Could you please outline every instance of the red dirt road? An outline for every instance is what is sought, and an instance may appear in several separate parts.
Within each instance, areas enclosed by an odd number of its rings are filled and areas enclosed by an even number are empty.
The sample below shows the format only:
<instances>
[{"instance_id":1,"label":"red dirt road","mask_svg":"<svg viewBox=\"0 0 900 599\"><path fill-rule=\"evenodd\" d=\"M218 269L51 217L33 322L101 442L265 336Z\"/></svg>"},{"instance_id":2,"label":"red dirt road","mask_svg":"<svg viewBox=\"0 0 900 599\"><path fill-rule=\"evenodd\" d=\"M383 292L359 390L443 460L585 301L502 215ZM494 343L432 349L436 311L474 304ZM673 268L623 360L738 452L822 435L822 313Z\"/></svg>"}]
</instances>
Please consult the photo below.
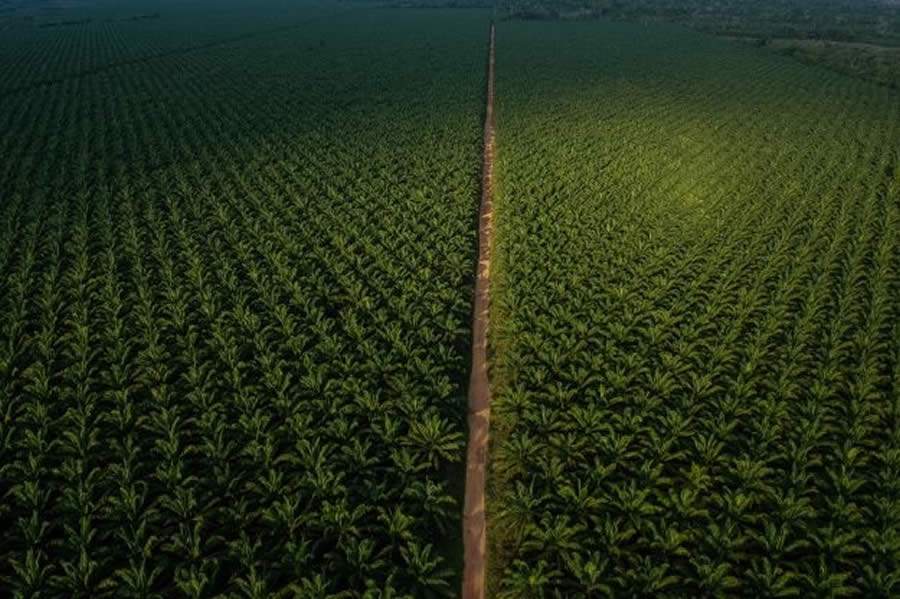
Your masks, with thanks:
<instances>
[{"instance_id":1,"label":"red dirt road","mask_svg":"<svg viewBox=\"0 0 900 599\"><path fill-rule=\"evenodd\" d=\"M479 221L479 251L472 326L472 358L468 398L468 437L464 511L463 518L464 565L462 599L483 599L485 595L486 538L485 503L485 487L490 418L490 406L491 394L488 376L487 351L487 336L489 307L490 263L492 236L492 192L494 145L494 111L495 28L492 23L490 30L482 178L482 192Z\"/></svg>"}]
</instances>

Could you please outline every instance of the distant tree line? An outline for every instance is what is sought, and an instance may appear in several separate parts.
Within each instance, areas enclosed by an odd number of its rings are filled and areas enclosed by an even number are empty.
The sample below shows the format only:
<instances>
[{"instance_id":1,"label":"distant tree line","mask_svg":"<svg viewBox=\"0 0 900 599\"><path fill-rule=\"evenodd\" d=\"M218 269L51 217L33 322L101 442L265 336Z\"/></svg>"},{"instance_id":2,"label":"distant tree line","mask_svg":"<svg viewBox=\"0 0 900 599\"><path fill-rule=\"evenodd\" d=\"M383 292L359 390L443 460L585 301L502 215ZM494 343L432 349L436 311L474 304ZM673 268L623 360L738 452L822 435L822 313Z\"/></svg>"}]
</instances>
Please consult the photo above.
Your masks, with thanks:
<instances>
[{"instance_id":1,"label":"distant tree line","mask_svg":"<svg viewBox=\"0 0 900 599\"><path fill-rule=\"evenodd\" d=\"M900 5L874 0L862 0L854 2L847 0L763 0L755 2L736 0L498 0L497 8L505 17L531 19L590 18L601 17L634 20L660 20L680 22L711 33L766 38L822 39L835 41L880 43L900 46Z\"/></svg>"}]
</instances>

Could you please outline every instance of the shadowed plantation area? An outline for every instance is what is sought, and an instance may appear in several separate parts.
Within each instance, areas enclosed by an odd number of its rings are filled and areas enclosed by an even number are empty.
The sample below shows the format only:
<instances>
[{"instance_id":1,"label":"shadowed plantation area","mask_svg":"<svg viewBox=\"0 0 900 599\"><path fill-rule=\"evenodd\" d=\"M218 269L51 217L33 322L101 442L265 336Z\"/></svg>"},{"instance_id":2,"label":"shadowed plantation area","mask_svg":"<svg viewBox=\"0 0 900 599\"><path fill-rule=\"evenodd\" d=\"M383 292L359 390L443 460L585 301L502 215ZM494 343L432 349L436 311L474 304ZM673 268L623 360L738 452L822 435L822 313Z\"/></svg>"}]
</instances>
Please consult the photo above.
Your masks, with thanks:
<instances>
[{"instance_id":1,"label":"shadowed plantation area","mask_svg":"<svg viewBox=\"0 0 900 599\"><path fill-rule=\"evenodd\" d=\"M268 0L259 6L240 0L224 0L220 2L164 0L74 0L67 2L56 0L23 0L0 12L0 25L3 29L0 45L5 59L0 66L4 91L93 71L124 63L145 61L150 58L188 52L256 37L262 37L346 12L349 7L337 3L312 0L300 3L286 0Z\"/></svg>"},{"instance_id":2,"label":"shadowed plantation area","mask_svg":"<svg viewBox=\"0 0 900 599\"><path fill-rule=\"evenodd\" d=\"M202 18L193 5L144 3L159 8L160 18L126 23L96 5L82 25L18 31L16 60L3 61L0 101L0 492L0 586L17 594L102 597L122 594L334 596L345 591L453 595L459 587L461 478L465 441L465 396L481 147L486 13L358 10L342 5L257 4L232 18L229 6Z\"/></svg>"}]
</instances>

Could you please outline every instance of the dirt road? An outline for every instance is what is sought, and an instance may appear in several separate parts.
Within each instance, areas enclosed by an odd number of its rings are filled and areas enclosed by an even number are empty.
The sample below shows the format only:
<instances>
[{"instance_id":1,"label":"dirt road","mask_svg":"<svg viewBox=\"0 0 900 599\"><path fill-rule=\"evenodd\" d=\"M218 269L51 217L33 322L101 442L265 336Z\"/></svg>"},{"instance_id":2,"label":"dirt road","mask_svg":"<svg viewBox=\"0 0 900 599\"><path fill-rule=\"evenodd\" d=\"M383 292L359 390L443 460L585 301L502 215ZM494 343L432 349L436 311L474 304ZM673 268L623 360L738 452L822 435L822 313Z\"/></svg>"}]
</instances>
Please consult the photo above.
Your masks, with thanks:
<instances>
[{"instance_id":1,"label":"dirt road","mask_svg":"<svg viewBox=\"0 0 900 599\"><path fill-rule=\"evenodd\" d=\"M482 599L485 593L486 537L485 512L485 483L489 433L491 392L488 377L487 350L491 245L492 239L492 196L494 141L494 111L495 28L492 23L490 32L484 137L481 204L480 208L478 246L479 250L472 327L472 359L468 398L468 440L464 511L463 518L464 564L462 598L467 599Z\"/></svg>"}]
</instances>

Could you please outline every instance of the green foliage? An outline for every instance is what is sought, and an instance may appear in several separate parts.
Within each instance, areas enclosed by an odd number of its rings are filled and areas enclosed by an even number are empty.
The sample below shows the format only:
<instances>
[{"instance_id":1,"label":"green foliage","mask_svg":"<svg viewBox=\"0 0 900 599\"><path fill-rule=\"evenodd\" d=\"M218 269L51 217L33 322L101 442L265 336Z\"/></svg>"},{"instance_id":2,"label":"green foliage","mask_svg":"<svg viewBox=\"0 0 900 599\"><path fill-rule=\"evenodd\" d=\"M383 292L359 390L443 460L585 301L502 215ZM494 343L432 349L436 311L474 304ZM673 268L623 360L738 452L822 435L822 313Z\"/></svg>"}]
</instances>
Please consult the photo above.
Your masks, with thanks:
<instances>
[{"instance_id":1,"label":"green foliage","mask_svg":"<svg viewBox=\"0 0 900 599\"><path fill-rule=\"evenodd\" d=\"M602 19L644 22L671 22L760 47L766 46L807 63L823 65L836 70L900 89L900 4L883 0L551 0L498 0L497 11L505 19Z\"/></svg>"},{"instance_id":2,"label":"green foliage","mask_svg":"<svg viewBox=\"0 0 900 599\"><path fill-rule=\"evenodd\" d=\"M760 40L760 44L771 48L776 51L810 64L821 64L840 72L859 75L876 82L896 88L900 88L900 48L861 44L844 44L828 42L803 40Z\"/></svg>"},{"instance_id":3,"label":"green foliage","mask_svg":"<svg viewBox=\"0 0 900 599\"><path fill-rule=\"evenodd\" d=\"M670 26L588 22L504 22L498 30L496 246L493 267L494 430L488 506L494 591L500 597L896 596L900 564L898 482L900 374L900 162L900 96L893 90Z\"/></svg>"},{"instance_id":4,"label":"green foliage","mask_svg":"<svg viewBox=\"0 0 900 599\"><path fill-rule=\"evenodd\" d=\"M166 1L155 5L160 18L133 20L114 7L75 26L40 28L21 21L0 36L5 51L0 87L0 432L0 589L18 597L438 597L455 593L459 498L450 481L463 456L466 361L478 191L486 12L359 10L336 4L225 2L204 16Z\"/></svg>"},{"instance_id":5,"label":"green foliage","mask_svg":"<svg viewBox=\"0 0 900 599\"><path fill-rule=\"evenodd\" d=\"M890 1L880 0L757 0L753 2L738 0L498 0L497 4L500 14L513 18L540 18L544 19L598 17L612 19L677 22L700 30L718 34L767 38L825 39L835 41L848 41L883 43L900 46L900 7Z\"/></svg>"}]
</instances>

